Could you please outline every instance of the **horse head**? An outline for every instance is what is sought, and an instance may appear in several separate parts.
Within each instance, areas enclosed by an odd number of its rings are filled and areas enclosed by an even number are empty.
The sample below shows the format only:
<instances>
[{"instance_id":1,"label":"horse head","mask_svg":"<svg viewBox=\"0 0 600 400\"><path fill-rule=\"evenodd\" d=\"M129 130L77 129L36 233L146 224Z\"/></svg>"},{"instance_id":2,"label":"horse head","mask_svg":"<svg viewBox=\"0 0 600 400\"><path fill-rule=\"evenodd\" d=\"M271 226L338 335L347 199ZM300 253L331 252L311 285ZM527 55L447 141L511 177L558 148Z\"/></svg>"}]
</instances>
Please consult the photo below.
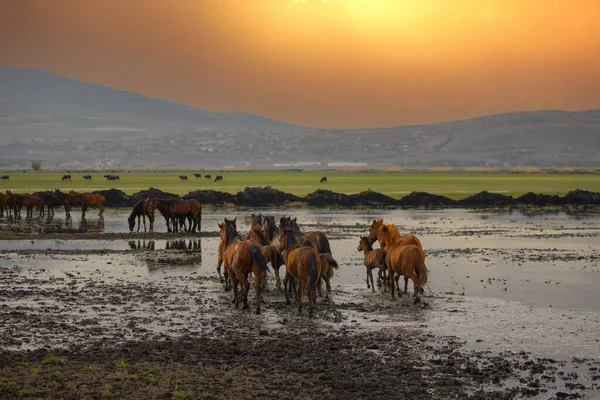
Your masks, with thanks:
<instances>
[{"instance_id":1,"label":"horse head","mask_svg":"<svg viewBox=\"0 0 600 400\"><path fill-rule=\"evenodd\" d=\"M371 225L369 229L369 234L368 239L370 244L372 245L378 238L378 230L381 225L383 225L383 219L375 219Z\"/></svg>"},{"instance_id":2,"label":"horse head","mask_svg":"<svg viewBox=\"0 0 600 400\"><path fill-rule=\"evenodd\" d=\"M360 236L359 244L357 248L357 251L363 251L366 249L371 251L368 237L364 236Z\"/></svg>"}]
</instances>

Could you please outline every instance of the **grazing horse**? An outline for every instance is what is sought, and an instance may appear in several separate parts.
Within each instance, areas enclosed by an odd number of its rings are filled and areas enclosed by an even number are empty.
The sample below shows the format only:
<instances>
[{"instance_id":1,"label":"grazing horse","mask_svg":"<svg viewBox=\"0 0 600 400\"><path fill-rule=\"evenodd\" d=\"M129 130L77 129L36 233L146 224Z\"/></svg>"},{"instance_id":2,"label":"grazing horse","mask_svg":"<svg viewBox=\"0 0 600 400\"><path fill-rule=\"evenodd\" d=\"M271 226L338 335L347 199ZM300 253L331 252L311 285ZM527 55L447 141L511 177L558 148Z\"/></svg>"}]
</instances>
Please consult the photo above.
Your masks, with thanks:
<instances>
[{"instance_id":1,"label":"grazing horse","mask_svg":"<svg viewBox=\"0 0 600 400\"><path fill-rule=\"evenodd\" d=\"M320 183L327 183L327 178L328 177L324 176L320 179Z\"/></svg>"},{"instance_id":2,"label":"grazing horse","mask_svg":"<svg viewBox=\"0 0 600 400\"><path fill-rule=\"evenodd\" d=\"M131 213L128 219L128 224L131 233L135 226L137 216L137 223L138 227L137 231L139 232L140 228L140 217L143 218L144 228L144 232L147 229L146 224L146 216L148 216L150 227L150 231L153 232L154 214L154 208L151 212L149 207L153 198L154 197L150 197L140 200L135 204Z\"/></svg>"},{"instance_id":3,"label":"grazing horse","mask_svg":"<svg viewBox=\"0 0 600 400\"><path fill-rule=\"evenodd\" d=\"M189 231L194 232L201 232L201 205L196 199L188 199L184 200L180 199L173 199L169 200L163 199L154 199L148 207L150 212L152 212L157 208L164 218L167 226L168 232L177 232L180 219L187 219L189 223ZM174 229L171 229L170 220L172 223Z\"/></svg>"},{"instance_id":4,"label":"grazing horse","mask_svg":"<svg viewBox=\"0 0 600 400\"><path fill-rule=\"evenodd\" d=\"M92 180L92 176L90 175L84 175L83 178L84 180L89 181L87 180Z\"/></svg>"},{"instance_id":5,"label":"grazing horse","mask_svg":"<svg viewBox=\"0 0 600 400\"><path fill-rule=\"evenodd\" d=\"M386 253L383 249L373 249L369 241L368 237L361 236L357 251L363 251L364 257L364 263L366 267L367 277L367 289L372 288L373 293L375 290L375 286L372 271L375 267L379 269L378 280L382 280L385 285L386 277L385 275L387 268L385 261Z\"/></svg>"},{"instance_id":6,"label":"grazing horse","mask_svg":"<svg viewBox=\"0 0 600 400\"><path fill-rule=\"evenodd\" d=\"M183 175L181 176L179 176L180 181L188 181L188 177Z\"/></svg>"},{"instance_id":7,"label":"grazing horse","mask_svg":"<svg viewBox=\"0 0 600 400\"><path fill-rule=\"evenodd\" d=\"M405 278L405 287L404 292L407 293L407 286L409 277L413 281L414 287L414 303L416 304L421 301L418 296L428 279L428 271L424 261L425 257L421 248L414 244L404 245L401 240L396 241L392 241L391 232L387 225L382 225L379 229L388 247L386 258L386 263L388 270L388 276L392 291L392 298L394 298L394 290L401 275ZM399 297L403 294L398 286Z\"/></svg>"},{"instance_id":8,"label":"grazing horse","mask_svg":"<svg viewBox=\"0 0 600 400\"><path fill-rule=\"evenodd\" d=\"M9 175L4 175L0 177L1 180L4 181L9 181L10 177Z\"/></svg>"},{"instance_id":9,"label":"grazing horse","mask_svg":"<svg viewBox=\"0 0 600 400\"><path fill-rule=\"evenodd\" d=\"M219 182L217 181L223 182L223 176L219 175L218 174L215 178L214 182Z\"/></svg>"},{"instance_id":10,"label":"grazing horse","mask_svg":"<svg viewBox=\"0 0 600 400\"><path fill-rule=\"evenodd\" d=\"M223 256L223 262L233 289L235 307L238 308L239 301L238 290L238 283L241 282L241 296L243 300L243 308L248 309L248 295L250 284L248 280L248 276L250 272L254 273L256 280L256 298L257 302L256 313L260 315L261 305L261 292L263 284L263 277L268 271L268 266L259 246L257 244L247 240L243 240L235 228L225 220L223 224L219 224L221 241L224 249Z\"/></svg>"},{"instance_id":11,"label":"grazing horse","mask_svg":"<svg viewBox=\"0 0 600 400\"><path fill-rule=\"evenodd\" d=\"M305 234L302 233L297 223L297 218L292 219L289 217L280 217L280 223L279 230L291 229L297 237L304 236L309 240L315 244L318 253L325 253L332 254L330 247L329 241L327 236L324 232L318 231L312 231Z\"/></svg>"},{"instance_id":12,"label":"grazing horse","mask_svg":"<svg viewBox=\"0 0 600 400\"><path fill-rule=\"evenodd\" d=\"M195 173L192 175L194 175L196 179L203 177L201 176L203 175L199 173Z\"/></svg>"},{"instance_id":13,"label":"grazing horse","mask_svg":"<svg viewBox=\"0 0 600 400\"><path fill-rule=\"evenodd\" d=\"M72 181L71 176L72 175L67 174L65 175L63 175L62 180L63 181Z\"/></svg>"},{"instance_id":14,"label":"grazing horse","mask_svg":"<svg viewBox=\"0 0 600 400\"><path fill-rule=\"evenodd\" d=\"M286 273L284 281L284 290L286 298L286 303L290 304L289 294L291 290L290 282L292 278L297 279L298 283L297 299L298 303L298 312L301 313L302 309L302 295L306 290L309 304L309 315L312 316L314 304L316 303L316 292L318 283L321 276L321 265L319 256L313 247L299 245L292 230L287 229L280 231L280 246L286 251Z\"/></svg>"}]
</instances>

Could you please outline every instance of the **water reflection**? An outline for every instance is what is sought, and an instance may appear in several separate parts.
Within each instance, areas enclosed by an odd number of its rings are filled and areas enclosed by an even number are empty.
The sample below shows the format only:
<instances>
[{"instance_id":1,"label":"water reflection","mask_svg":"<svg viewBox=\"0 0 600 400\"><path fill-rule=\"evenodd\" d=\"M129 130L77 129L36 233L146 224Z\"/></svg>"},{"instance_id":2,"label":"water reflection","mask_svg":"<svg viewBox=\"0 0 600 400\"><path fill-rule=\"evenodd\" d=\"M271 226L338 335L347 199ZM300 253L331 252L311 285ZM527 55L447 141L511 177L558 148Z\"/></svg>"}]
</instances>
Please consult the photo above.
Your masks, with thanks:
<instances>
[{"instance_id":1,"label":"water reflection","mask_svg":"<svg viewBox=\"0 0 600 400\"><path fill-rule=\"evenodd\" d=\"M159 250L164 244L164 250L187 250L201 253L202 248L201 246L201 238L196 238L192 239L183 239L165 240L144 240L140 239L136 240L129 240L128 244L131 250L149 250L154 251L157 247L156 243L159 242Z\"/></svg>"}]
</instances>

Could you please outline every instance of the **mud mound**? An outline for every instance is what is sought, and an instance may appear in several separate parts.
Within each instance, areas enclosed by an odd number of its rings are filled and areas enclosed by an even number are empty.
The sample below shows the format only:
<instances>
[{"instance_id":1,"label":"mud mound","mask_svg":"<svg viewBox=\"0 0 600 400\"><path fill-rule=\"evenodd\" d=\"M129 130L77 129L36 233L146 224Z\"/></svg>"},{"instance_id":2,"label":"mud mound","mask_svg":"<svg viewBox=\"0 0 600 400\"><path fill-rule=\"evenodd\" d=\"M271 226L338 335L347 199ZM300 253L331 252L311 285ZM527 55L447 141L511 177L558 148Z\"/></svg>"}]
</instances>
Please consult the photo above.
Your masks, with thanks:
<instances>
[{"instance_id":1,"label":"mud mound","mask_svg":"<svg viewBox=\"0 0 600 400\"><path fill-rule=\"evenodd\" d=\"M437 195L431 194L424 192L413 192L399 200L398 204L404 207L427 207L454 206L458 205L456 201L444 196Z\"/></svg>"},{"instance_id":2,"label":"mud mound","mask_svg":"<svg viewBox=\"0 0 600 400\"><path fill-rule=\"evenodd\" d=\"M516 202L520 204L528 204L538 206L557 205L561 204L561 199L558 195L554 195L538 194L531 192L529 192L521 196L516 199Z\"/></svg>"},{"instance_id":3,"label":"mud mound","mask_svg":"<svg viewBox=\"0 0 600 400\"><path fill-rule=\"evenodd\" d=\"M93 193L105 195L105 207L124 207L128 205L130 200L129 198L122 190L114 189L94 191Z\"/></svg>"},{"instance_id":4,"label":"mud mound","mask_svg":"<svg viewBox=\"0 0 600 400\"><path fill-rule=\"evenodd\" d=\"M131 206L135 205L138 201L150 196L157 198L172 199L179 199L180 197L176 194L164 192L159 189L151 187L147 190L140 191L131 195L128 205Z\"/></svg>"},{"instance_id":5,"label":"mud mound","mask_svg":"<svg viewBox=\"0 0 600 400\"><path fill-rule=\"evenodd\" d=\"M358 193L350 195L350 198L354 199L358 204L366 206L395 206L399 204L399 201L393 198L377 192L369 190Z\"/></svg>"},{"instance_id":6,"label":"mud mound","mask_svg":"<svg viewBox=\"0 0 600 400\"><path fill-rule=\"evenodd\" d=\"M185 199L194 199L198 201L202 204L221 205L228 203L236 203L236 196L229 193L211 190L196 190L198 191L191 192L182 197Z\"/></svg>"},{"instance_id":7,"label":"mud mound","mask_svg":"<svg viewBox=\"0 0 600 400\"><path fill-rule=\"evenodd\" d=\"M469 207L479 207L498 206L502 206L513 205L516 203L514 198L512 196L508 196L496 193L492 193L485 191L481 192L473 195L459 201L458 200L458 204Z\"/></svg>"},{"instance_id":8,"label":"mud mound","mask_svg":"<svg viewBox=\"0 0 600 400\"><path fill-rule=\"evenodd\" d=\"M577 189L569 192L562 198L562 204L588 205L600 205L600 193L592 192L584 190Z\"/></svg>"},{"instance_id":9,"label":"mud mound","mask_svg":"<svg viewBox=\"0 0 600 400\"><path fill-rule=\"evenodd\" d=\"M310 206L323 207L327 206L336 205L347 207L355 206L359 204L357 199L345 194L336 193L329 190L323 190L319 189L314 192L307 195L304 199Z\"/></svg>"},{"instance_id":10,"label":"mud mound","mask_svg":"<svg viewBox=\"0 0 600 400\"><path fill-rule=\"evenodd\" d=\"M258 206L281 205L290 202L295 202L302 201L302 199L298 197L267 186L263 188L259 187L246 187L243 192L238 192L236 196L236 204L244 206Z\"/></svg>"}]
</instances>

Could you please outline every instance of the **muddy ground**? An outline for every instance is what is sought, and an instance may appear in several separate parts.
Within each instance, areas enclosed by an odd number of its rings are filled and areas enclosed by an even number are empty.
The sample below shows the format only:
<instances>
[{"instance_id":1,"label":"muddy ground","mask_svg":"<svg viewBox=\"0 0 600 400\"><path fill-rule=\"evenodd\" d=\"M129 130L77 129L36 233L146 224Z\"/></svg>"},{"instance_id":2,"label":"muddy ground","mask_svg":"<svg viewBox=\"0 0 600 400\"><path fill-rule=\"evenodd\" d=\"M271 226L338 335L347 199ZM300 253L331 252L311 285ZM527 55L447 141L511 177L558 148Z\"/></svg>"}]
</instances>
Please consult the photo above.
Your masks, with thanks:
<instances>
[{"instance_id":1,"label":"muddy ground","mask_svg":"<svg viewBox=\"0 0 600 400\"><path fill-rule=\"evenodd\" d=\"M236 310L231 303L231 293L224 291L214 271L217 238L212 224L223 215L206 216L202 235L154 233L127 234L122 213L108 214L101 230L55 222L0 220L0 233L4 235L0 252L0 398L34 397L51 398L376 398L437 399L458 398L600 398L600 358L594 333L600 326L597 299L587 286L575 286L584 298L582 307L569 298L568 279L555 284L564 267L581 272L586 281L597 279L600 256L593 243L598 237L597 219L563 219L549 225L542 218L523 225L511 216L474 223L461 215L424 218L420 215L402 220L405 229L423 237L432 279L420 306L414 306L409 295L392 301L387 294L367 290L355 239L366 231L371 215L329 216L300 218L307 230L321 229L330 235L334 254L341 264L329 302L320 297L314 316L299 315L295 306L287 306L271 275L260 316L254 314L255 292L250 293L250 310ZM551 326L562 332L551 336L527 326L530 311L543 321L565 318ZM529 298L530 292L542 293L545 286L558 291L562 304L554 296ZM522 241L521 245L483 246L487 239ZM461 271L473 262L486 269L482 276ZM522 272L518 279L503 274L508 267ZM558 240L573 240L573 248L556 246ZM534 279L544 265L547 283ZM532 265L532 278L521 269ZM505 302L503 297L520 299L520 303ZM536 349L528 343L543 343L543 350ZM506 336L505 342L494 335L495 330ZM247 217L241 217L241 230L245 227ZM450 335L448 325L458 332Z\"/></svg>"}]
</instances>

